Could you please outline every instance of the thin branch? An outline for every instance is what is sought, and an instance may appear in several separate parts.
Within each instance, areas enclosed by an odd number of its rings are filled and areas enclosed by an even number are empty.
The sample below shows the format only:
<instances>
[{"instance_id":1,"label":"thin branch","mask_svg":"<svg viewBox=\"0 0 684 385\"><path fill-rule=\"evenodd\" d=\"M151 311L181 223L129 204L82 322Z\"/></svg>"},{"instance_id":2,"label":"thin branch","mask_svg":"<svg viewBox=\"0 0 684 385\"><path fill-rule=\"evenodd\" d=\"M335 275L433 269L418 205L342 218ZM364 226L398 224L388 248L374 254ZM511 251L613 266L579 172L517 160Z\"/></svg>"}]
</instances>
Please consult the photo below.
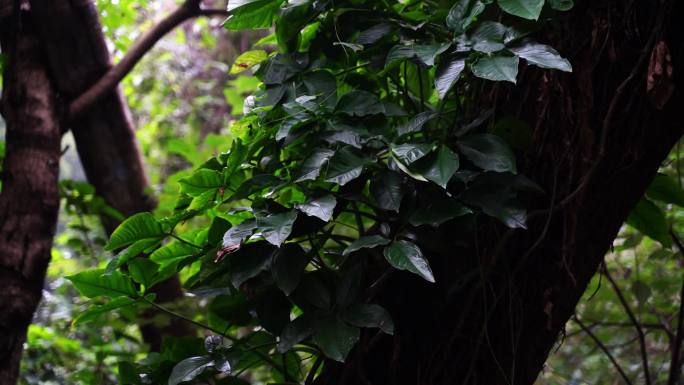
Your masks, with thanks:
<instances>
[{"instance_id":1,"label":"thin branch","mask_svg":"<svg viewBox=\"0 0 684 385\"><path fill-rule=\"evenodd\" d=\"M677 328L672 348L669 375L667 385L677 385L679 382L679 378L681 370L681 347L684 336L684 283L683 281L680 291L680 299ZM670 234L677 248L683 256L684 254L684 246L679 238L673 230L670 230Z\"/></svg>"},{"instance_id":2,"label":"thin branch","mask_svg":"<svg viewBox=\"0 0 684 385\"><path fill-rule=\"evenodd\" d=\"M621 290L610 274L607 268L604 265L604 273L617 295L619 300L628 316L631 322L634 326L637 332L639 341L642 362L645 378L645 385L651 385L651 380L648 361L648 357L646 349L645 334L641 326L630 307Z\"/></svg>"},{"instance_id":3,"label":"thin branch","mask_svg":"<svg viewBox=\"0 0 684 385\"><path fill-rule=\"evenodd\" d=\"M598 338L591 330L590 328L586 326L575 316L573 319L578 325L595 343L603 352L611 362L622 378L627 385L632 385L632 383L626 374L623 369L614 357L610 351Z\"/></svg>"},{"instance_id":4,"label":"thin branch","mask_svg":"<svg viewBox=\"0 0 684 385\"><path fill-rule=\"evenodd\" d=\"M239 339L212 327L196 321L181 314L175 312L142 296L143 301L148 304L163 312L203 329L210 331L227 339L234 343L242 342L249 350L253 352L270 365L277 370L289 381L294 380L290 374L273 360L269 355L257 350L262 345L252 346Z\"/></svg>"},{"instance_id":5,"label":"thin branch","mask_svg":"<svg viewBox=\"0 0 684 385\"><path fill-rule=\"evenodd\" d=\"M179 25L192 18L199 16L229 16L229 12L218 9L200 9L200 0L186 0L183 4L144 34L133 45L123 58L88 89L69 104L68 118L75 118L114 89L118 84L133 68L146 53L165 35Z\"/></svg>"}]
</instances>

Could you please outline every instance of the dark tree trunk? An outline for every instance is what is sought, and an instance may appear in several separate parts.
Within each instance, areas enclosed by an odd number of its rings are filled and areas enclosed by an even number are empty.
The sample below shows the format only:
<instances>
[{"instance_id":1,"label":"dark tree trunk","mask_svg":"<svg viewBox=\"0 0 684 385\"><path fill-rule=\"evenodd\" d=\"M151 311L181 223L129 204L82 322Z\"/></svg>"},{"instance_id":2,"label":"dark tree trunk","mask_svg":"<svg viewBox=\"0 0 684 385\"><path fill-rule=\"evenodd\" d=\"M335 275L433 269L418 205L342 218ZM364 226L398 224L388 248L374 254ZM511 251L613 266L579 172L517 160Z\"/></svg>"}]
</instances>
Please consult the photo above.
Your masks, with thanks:
<instances>
[{"instance_id":1,"label":"dark tree trunk","mask_svg":"<svg viewBox=\"0 0 684 385\"><path fill-rule=\"evenodd\" d=\"M118 87L68 124L73 133L79 155L89 182L94 185L97 193L111 206L127 217L135 213L154 210L156 203L152 196L136 139L128 108ZM39 35L45 48L50 71L55 80L57 89L64 100L69 101L77 97L100 78L112 66L95 5L89 0L30 0L31 12L39 23ZM141 328L144 340L155 350L159 350L163 334L179 336L192 334L192 330L184 322L174 319L165 327L157 327L152 323L143 321ZM172 301L184 297L178 277L175 276L153 288L160 302ZM102 218L106 231L111 234L118 224L113 218ZM158 312L152 311L147 318L151 320Z\"/></svg>"},{"instance_id":2,"label":"dark tree trunk","mask_svg":"<svg viewBox=\"0 0 684 385\"><path fill-rule=\"evenodd\" d=\"M8 62L3 76L2 113L7 125L6 140L6 154L2 171L2 191L0 201L0 385L14 385L17 379L23 344L34 312L40 300L46 271L49 261L59 205L58 178L61 132L57 117L56 96L46 70L38 40L31 30L31 20L24 19L20 20L13 1L0 1L0 41Z\"/></svg>"},{"instance_id":3,"label":"dark tree trunk","mask_svg":"<svg viewBox=\"0 0 684 385\"><path fill-rule=\"evenodd\" d=\"M568 75L526 68L517 87L494 86L484 98L489 105L496 103L499 113L517 115L534 127L534 142L529 151L521 155L521 172L544 187L548 198L532 212L527 230L508 230L493 222L479 223L476 239L466 240L473 248L460 247L457 231L425 235L420 247L431 251L430 259L438 283L430 284L410 274L394 273L375 299L388 308L397 323L395 336L366 333L345 364L327 362L316 384L400 384L423 385L462 384L497 385L502 384L531 385L543 368L544 362L632 207L640 199L667 153L684 132L684 76L677 72L674 79L667 75L669 57L663 54L668 46L675 72L684 66L684 37L678 24L684 15L682 1L639 2L631 1L576 1L576 8L553 27L548 39L572 60L575 72Z\"/></svg>"}]
</instances>

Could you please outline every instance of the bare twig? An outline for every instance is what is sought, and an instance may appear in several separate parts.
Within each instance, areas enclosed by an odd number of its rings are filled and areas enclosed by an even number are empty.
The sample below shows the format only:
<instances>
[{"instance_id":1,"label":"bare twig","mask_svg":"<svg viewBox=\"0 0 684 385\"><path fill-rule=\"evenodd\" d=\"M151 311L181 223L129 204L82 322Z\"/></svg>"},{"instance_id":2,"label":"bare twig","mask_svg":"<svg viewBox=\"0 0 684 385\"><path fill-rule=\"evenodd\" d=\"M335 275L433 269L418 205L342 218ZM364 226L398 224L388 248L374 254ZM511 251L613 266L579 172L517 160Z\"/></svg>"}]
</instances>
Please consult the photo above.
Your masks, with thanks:
<instances>
[{"instance_id":1,"label":"bare twig","mask_svg":"<svg viewBox=\"0 0 684 385\"><path fill-rule=\"evenodd\" d=\"M682 341L684 338L684 283L683 281L680 291L680 300L676 332L672 347L670 366L667 385L677 385L679 382L679 378L681 370L681 349ZM670 230L670 234L677 248L683 256L684 254L684 246L679 238L673 230Z\"/></svg>"},{"instance_id":2,"label":"bare twig","mask_svg":"<svg viewBox=\"0 0 684 385\"><path fill-rule=\"evenodd\" d=\"M229 12L218 9L200 9L201 0L186 0L183 4L148 31L137 41L133 45L123 58L88 89L70 103L68 113L69 118L77 117L95 103L114 89L118 84L132 69L147 52L165 35L179 25L192 18L200 16L229 16Z\"/></svg>"},{"instance_id":3,"label":"bare twig","mask_svg":"<svg viewBox=\"0 0 684 385\"><path fill-rule=\"evenodd\" d=\"M632 385L632 383L626 374L623 369L614 357L610 351L598 338L591 330L590 328L586 326L575 316L573 319L578 325L595 343L603 352L611 362L622 378L627 385Z\"/></svg>"},{"instance_id":4,"label":"bare twig","mask_svg":"<svg viewBox=\"0 0 684 385\"><path fill-rule=\"evenodd\" d=\"M640 350L646 385L651 385L651 380L648 361L648 355L646 349L645 334L641 325L635 316L623 294L622 291L610 274L607 268L604 266L603 272L613 288L618 298L629 318L631 322L634 326L637 332L640 348Z\"/></svg>"}]
</instances>

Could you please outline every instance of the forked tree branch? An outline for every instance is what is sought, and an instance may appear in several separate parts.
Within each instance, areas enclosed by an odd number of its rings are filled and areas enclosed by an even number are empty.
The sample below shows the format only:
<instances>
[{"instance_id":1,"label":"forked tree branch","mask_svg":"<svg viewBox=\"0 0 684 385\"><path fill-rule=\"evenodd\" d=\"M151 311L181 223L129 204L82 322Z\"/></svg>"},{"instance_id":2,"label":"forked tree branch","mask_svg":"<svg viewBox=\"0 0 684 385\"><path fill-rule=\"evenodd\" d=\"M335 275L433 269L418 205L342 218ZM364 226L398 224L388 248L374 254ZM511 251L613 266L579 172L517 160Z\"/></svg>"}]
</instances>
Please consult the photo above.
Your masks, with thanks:
<instances>
[{"instance_id":1,"label":"forked tree branch","mask_svg":"<svg viewBox=\"0 0 684 385\"><path fill-rule=\"evenodd\" d=\"M648 359L648 355L645 338L645 334L641 325L637 319L617 283L610 274L604 263L603 272L605 276L610 283L614 290L628 317L635 328L637 333L639 343L642 362L646 385L651 385L651 380Z\"/></svg>"},{"instance_id":2,"label":"forked tree branch","mask_svg":"<svg viewBox=\"0 0 684 385\"><path fill-rule=\"evenodd\" d=\"M103 97L114 89L118 84L133 68L146 53L165 35L179 25L192 18L200 16L229 16L229 12L221 9L204 9L200 7L201 0L186 0L184 3L144 34L141 38L137 40L121 60L106 73L94 84L70 103L67 116L71 119L78 116Z\"/></svg>"},{"instance_id":3,"label":"forked tree branch","mask_svg":"<svg viewBox=\"0 0 684 385\"><path fill-rule=\"evenodd\" d=\"M598 346L611 362L622 378L626 385L632 385L631 381L621 366L617 361L605 344L603 344L600 340L591 330L591 328L587 327L581 320L574 315L573 319L578 325L595 343Z\"/></svg>"}]
</instances>

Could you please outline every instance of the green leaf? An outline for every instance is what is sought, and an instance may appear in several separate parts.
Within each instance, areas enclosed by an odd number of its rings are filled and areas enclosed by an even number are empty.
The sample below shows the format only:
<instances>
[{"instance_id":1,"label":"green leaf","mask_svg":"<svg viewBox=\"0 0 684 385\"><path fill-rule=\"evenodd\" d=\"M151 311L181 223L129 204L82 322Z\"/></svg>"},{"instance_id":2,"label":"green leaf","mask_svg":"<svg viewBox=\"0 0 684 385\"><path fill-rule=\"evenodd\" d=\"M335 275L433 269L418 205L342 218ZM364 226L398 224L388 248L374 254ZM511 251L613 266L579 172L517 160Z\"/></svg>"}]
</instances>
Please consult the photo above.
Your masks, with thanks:
<instances>
[{"instance_id":1,"label":"green leaf","mask_svg":"<svg viewBox=\"0 0 684 385\"><path fill-rule=\"evenodd\" d=\"M472 213L472 211L452 198L447 198L445 199L430 199L427 204L418 208L409 218L409 223L414 226L428 225L436 227L449 220Z\"/></svg>"},{"instance_id":2,"label":"green leaf","mask_svg":"<svg viewBox=\"0 0 684 385\"><path fill-rule=\"evenodd\" d=\"M661 209L652 202L646 198L642 198L632 210L626 222L629 225L649 237L659 242L664 246L669 247L672 242L669 234L669 230L665 216Z\"/></svg>"},{"instance_id":3,"label":"green leaf","mask_svg":"<svg viewBox=\"0 0 684 385\"><path fill-rule=\"evenodd\" d=\"M224 27L230 30L259 29L262 28L269 28L273 25L273 21L279 10L282 0L230 0L227 8L231 15L224 24Z\"/></svg>"},{"instance_id":4,"label":"green leaf","mask_svg":"<svg viewBox=\"0 0 684 385\"><path fill-rule=\"evenodd\" d=\"M420 131L425 124L429 121L433 119L439 115L435 112L428 111L420 113L410 120L405 124L401 125L397 128L398 135L403 135L409 133Z\"/></svg>"},{"instance_id":5,"label":"green leaf","mask_svg":"<svg viewBox=\"0 0 684 385\"><path fill-rule=\"evenodd\" d=\"M328 358L332 359L339 362L344 362L349 352L359 340L360 330L356 327L350 326L343 321L336 317L328 317L317 321L314 336L314 340Z\"/></svg>"},{"instance_id":6,"label":"green leaf","mask_svg":"<svg viewBox=\"0 0 684 385\"><path fill-rule=\"evenodd\" d=\"M396 62L412 58L416 56L416 53L412 45L397 45L392 47L388 53L385 62L385 67L389 67Z\"/></svg>"},{"instance_id":7,"label":"green leaf","mask_svg":"<svg viewBox=\"0 0 684 385\"><path fill-rule=\"evenodd\" d=\"M509 47L509 50L519 57L524 59L528 62L542 68L555 69L567 72L572 72L572 67L569 61L561 56L556 50L549 46L532 41L528 41L514 47Z\"/></svg>"},{"instance_id":8,"label":"green leaf","mask_svg":"<svg viewBox=\"0 0 684 385\"><path fill-rule=\"evenodd\" d=\"M647 196L651 199L684 207L684 191L674 179L664 174L657 174L654 178L646 193Z\"/></svg>"},{"instance_id":9,"label":"green leaf","mask_svg":"<svg viewBox=\"0 0 684 385\"><path fill-rule=\"evenodd\" d=\"M375 304L358 304L346 310L342 315L343 320L354 326L368 328L380 328L385 334L393 335L394 331L394 325L391 316L387 310L380 306Z\"/></svg>"},{"instance_id":10,"label":"green leaf","mask_svg":"<svg viewBox=\"0 0 684 385\"><path fill-rule=\"evenodd\" d=\"M289 350L295 345L310 336L314 330L313 320L305 314L298 317L284 327L283 331L280 336L277 346L277 350L281 353L287 352Z\"/></svg>"},{"instance_id":11,"label":"green leaf","mask_svg":"<svg viewBox=\"0 0 684 385\"><path fill-rule=\"evenodd\" d=\"M293 210L288 212L276 214L272 214L265 217L257 217L256 219L257 231L259 231L264 239L275 246L280 246L289 236L292 230L292 226L297 217L297 212Z\"/></svg>"},{"instance_id":12,"label":"green leaf","mask_svg":"<svg viewBox=\"0 0 684 385\"><path fill-rule=\"evenodd\" d=\"M314 10L312 6L313 0L300 0L288 2L285 7L281 8L279 16L275 23L277 40L282 52L293 52L297 51L301 30L306 26L313 15Z\"/></svg>"},{"instance_id":13,"label":"green leaf","mask_svg":"<svg viewBox=\"0 0 684 385\"><path fill-rule=\"evenodd\" d=\"M322 197L308 200L306 203L295 205L295 208L301 211L308 216L313 216L327 222L332 218L334 209L337 203L335 196L328 194Z\"/></svg>"},{"instance_id":14,"label":"green leaf","mask_svg":"<svg viewBox=\"0 0 684 385\"><path fill-rule=\"evenodd\" d=\"M303 76L303 82L309 94L317 96L317 102L325 105L332 109L337 104L337 83L335 78L329 71L321 70L310 72Z\"/></svg>"},{"instance_id":15,"label":"green leaf","mask_svg":"<svg viewBox=\"0 0 684 385\"><path fill-rule=\"evenodd\" d=\"M238 288L247 280L256 276L261 272L270 269L274 257L276 253L276 249L264 242L258 242L251 248L244 247L240 252L235 253L230 256L231 268L231 282L234 287Z\"/></svg>"},{"instance_id":16,"label":"green leaf","mask_svg":"<svg viewBox=\"0 0 684 385\"><path fill-rule=\"evenodd\" d=\"M221 217L218 216L213 219L209 229L207 238L210 244L214 246L220 245L222 242L224 234L232 227L229 221Z\"/></svg>"},{"instance_id":17,"label":"green leaf","mask_svg":"<svg viewBox=\"0 0 684 385\"><path fill-rule=\"evenodd\" d=\"M459 157L447 147L442 145L435 154L432 154L416 163L415 168L422 176L431 181L446 189L448 183L451 178L459 168Z\"/></svg>"},{"instance_id":18,"label":"green leaf","mask_svg":"<svg viewBox=\"0 0 684 385\"><path fill-rule=\"evenodd\" d=\"M279 335L290 321L290 316L292 304L284 294L273 287L272 289L266 291L258 297L255 309L260 325L269 332L274 335Z\"/></svg>"},{"instance_id":19,"label":"green leaf","mask_svg":"<svg viewBox=\"0 0 684 385\"><path fill-rule=\"evenodd\" d=\"M158 271L160 266L156 263L146 258L136 258L128 263L129 272L134 281L144 285L147 290L155 283L154 279Z\"/></svg>"},{"instance_id":20,"label":"green leaf","mask_svg":"<svg viewBox=\"0 0 684 385\"><path fill-rule=\"evenodd\" d=\"M72 325L75 326L92 321L93 320L100 315L107 313L114 310L129 306L137 302L137 300L129 297L117 297L102 305L92 305L84 312L79 313L77 317L73 320Z\"/></svg>"},{"instance_id":21,"label":"green leaf","mask_svg":"<svg viewBox=\"0 0 684 385\"><path fill-rule=\"evenodd\" d=\"M65 277L70 280L81 294L89 298L91 298L103 295L113 298L123 296L129 296L136 297L138 294L133 285L130 279L119 272L115 271L109 274L104 274L104 269L93 269L84 271L74 275Z\"/></svg>"},{"instance_id":22,"label":"green leaf","mask_svg":"<svg viewBox=\"0 0 684 385\"><path fill-rule=\"evenodd\" d=\"M112 234L109 241L105 247L106 250L114 250L141 240L159 240L165 236L164 232L161 225L151 213L145 212L131 216L118 226L116 230Z\"/></svg>"},{"instance_id":23,"label":"green leaf","mask_svg":"<svg viewBox=\"0 0 684 385\"><path fill-rule=\"evenodd\" d=\"M113 263L109 265L113 268L117 268L125 263L132 258L136 257L145 251L152 248L156 247L161 240L160 238L151 238L137 241L132 244L118 254L113 262Z\"/></svg>"},{"instance_id":24,"label":"green leaf","mask_svg":"<svg viewBox=\"0 0 684 385\"><path fill-rule=\"evenodd\" d=\"M477 28L473 32L470 39L473 44L473 50L485 53L491 53L505 49L504 41L504 37L508 29L503 24L492 21L486 21L479 24Z\"/></svg>"},{"instance_id":25,"label":"green leaf","mask_svg":"<svg viewBox=\"0 0 684 385\"><path fill-rule=\"evenodd\" d=\"M410 165L419 159L420 159L429 153L433 149L433 144L429 143L405 143L407 144L396 145L392 145L391 149L393 155L405 165Z\"/></svg>"},{"instance_id":26,"label":"green leaf","mask_svg":"<svg viewBox=\"0 0 684 385\"><path fill-rule=\"evenodd\" d=\"M551 8L560 11L567 11L573 8L574 6L574 1L572 0L549 0L548 3L550 4Z\"/></svg>"},{"instance_id":27,"label":"green leaf","mask_svg":"<svg viewBox=\"0 0 684 385\"><path fill-rule=\"evenodd\" d=\"M471 68L473 75L485 79L495 81L507 81L515 83L518 71L519 60L517 56L512 57L504 56L487 56L479 59Z\"/></svg>"},{"instance_id":28,"label":"green leaf","mask_svg":"<svg viewBox=\"0 0 684 385\"><path fill-rule=\"evenodd\" d=\"M458 147L465 157L477 166L487 171L506 172L517 173L515 156L512 151L504 141L495 135L487 134L474 134L461 138L458 143Z\"/></svg>"},{"instance_id":29,"label":"green leaf","mask_svg":"<svg viewBox=\"0 0 684 385\"><path fill-rule=\"evenodd\" d=\"M373 248L379 246L383 246L389 244L391 241L379 235L373 235L369 236L364 236L354 241L343 251L343 255L348 255L354 252L364 248Z\"/></svg>"},{"instance_id":30,"label":"green leaf","mask_svg":"<svg viewBox=\"0 0 684 385\"><path fill-rule=\"evenodd\" d=\"M436 57L447 50L451 45L450 43L446 43L442 44L418 45L414 46L414 50L417 58L424 64L430 67L434 65Z\"/></svg>"},{"instance_id":31,"label":"green leaf","mask_svg":"<svg viewBox=\"0 0 684 385\"><path fill-rule=\"evenodd\" d=\"M335 108L336 112L352 116L364 116L384 113L385 111L383 104L379 101L377 97L369 92L360 90L355 90L341 96Z\"/></svg>"},{"instance_id":32,"label":"green leaf","mask_svg":"<svg viewBox=\"0 0 684 385\"><path fill-rule=\"evenodd\" d=\"M326 176L326 181L338 184L339 185L343 185L360 176L363 170L363 167L371 161L368 158L357 155L351 147L347 146L342 148L336 152L334 156L330 159Z\"/></svg>"},{"instance_id":33,"label":"green leaf","mask_svg":"<svg viewBox=\"0 0 684 385\"><path fill-rule=\"evenodd\" d=\"M440 99L444 99L449 90L452 88L459 78L465 67L465 59L457 58L440 63L437 69L437 73L435 79L435 88L436 88Z\"/></svg>"},{"instance_id":34,"label":"green leaf","mask_svg":"<svg viewBox=\"0 0 684 385\"><path fill-rule=\"evenodd\" d=\"M389 34L392 30L391 25L386 23L381 23L360 32L360 33L355 42L362 45L367 45L372 44L376 42L385 36Z\"/></svg>"},{"instance_id":35,"label":"green leaf","mask_svg":"<svg viewBox=\"0 0 684 385\"><path fill-rule=\"evenodd\" d=\"M322 166L336 153L332 150L323 148L317 148L312 155L303 162L295 180L295 182L300 182L308 180L315 180L319 176Z\"/></svg>"},{"instance_id":36,"label":"green leaf","mask_svg":"<svg viewBox=\"0 0 684 385\"><path fill-rule=\"evenodd\" d=\"M205 369L214 365L214 359L210 356L200 356L196 357L192 357L185 359L174 366L168 381L168 385L177 385L183 382L190 381L202 373Z\"/></svg>"},{"instance_id":37,"label":"green leaf","mask_svg":"<svg viewBox=\"0 0 684 385\"><path fill-rule=\"evenodd\" d=\"M235 226L231 228L224 234L222 242L223 248L232 250L240 247L238 246L252 235L257 226L256 220L252 219L248 219Z\"/></svg>"},{"instance_id":38,"label":"green leaf","mask_svg":"<svg viewBox=\"0 0 684 385\"><path fill-rule=\"evenodd\" d=\"M403 182L401 176L395 172L390 171L386 171L376 175L371 181L370 186L370 191L378 206L384 210L389 210L399 212L399 210L404 193Z\"/></svg>"},{"instance_id":39,"label":"green leaf","mask_svg":"<svg viewBox=\"0 0 684 385\"><path fill-rule=\"evenodd\" d=\"M239 326L246 326L252 321L252 317L250 313L252 306L248 301L244 293L239 292L232 295L219 295L212 300L208 307L210 314L218 317L232 325Z\"/></svg>"},{"instance_id":40,"label":"green leaf","mask_svg":"<svg viewBox=\"0 0 684 385\"><path fill-rule=\"evenodd\" d=\"M223 186L223 174L218 171L207 169L200 169L195 171L188 177L180 179L179 182L181 186L180 190L181 192L193 197L197 197L206 192L212 190L216 190Z\"/></svg>"},{"instance_id":41,"label":"green leaf","mask_svg":"<svg viewBox=\"0 0 684 385\"><path fill-rule=\"evenodd\" d=\"M150 256L150 260L160 265L160 269L163 269L179 261L198 253L201 250L182 242L172 241L154 251Z\"/></svg>"},{"instance_id":42,"label":"green leaf","mask_svg":"<svg viewBox=\"0 0 684 385\"><path fill-rule=\"evenodd\" d=\"M514 148L524 151L526 151L530 149L533 143L533 130L526 122L514 116L502 117L497 121L491 133L503 139Z\"/></svg>"},{"instance_id":43,"label":"green leaf","mask_svg":"<svg viewBox=\"0 0 684 385\"><path fill-rule=\"evenodd\" d=\"M530 20L537 20L540 14L544 4L545 0L498 0L498 3L501 9L510 14L516 16Z\"/></svg>"},{"instance_id":44,"label":"green leaf","mask_svg":"<svg viewBox=\"0 0 684 385\"><path fill-rule=\"evenodd\" d=\"M632 283L631 288L632 292L637 299L638 302L642 304L646 303L652 294L652 290L648 284L640 280L637 280Z\"/></svg>"},{"instance_id":45,"label":"green leaf","mask_svg":"<svg viewBox=\"0 0 684 385\"><path fill-rule=\"evenodd\" d=\"M451 8L447 16L446 21L447 26L457 34L464 32L476 19L485 9L485 4L481 1L477 0L473 2L472 0L457 0Z\"/></svg>"},{"instance_id":46,"label":"green leaf","mask_svg":"<svg viewBox=\"0 0 684 385\"><path fill-rule=\"evenodd\" d=\"M435 282L433 273L427 261L424 257L419 247L412 242L400 240L402 241L394 241L384 249L384 255L388 262L394 267L399 270L406 270L416 274L431 282Z\"/></svg>"},{"instance_id":47,"label":"green leaf","mask_svg":"<svg viewBox=\"0 0 684 385\"><path fill-rule=\"evenodd\" d=\"M238 74L260 63L268 58L267 52L263 50L251 50L243 53L239 56L236 59L230 70L229 74Z\"/></svg>"},{"instance_id":48,"label":"green leaf","mask_svg":"<svg viewBox=\"0 0 684 385\"><path fill-rule=\"evenodd\" d=\"M285 244L279 249L274 258L271 270L275 283L286 295L290 295L296 288L299 284L304 270L309 263L309 259L299 245L291 244Z\"/></svg>"}]
</instances>

